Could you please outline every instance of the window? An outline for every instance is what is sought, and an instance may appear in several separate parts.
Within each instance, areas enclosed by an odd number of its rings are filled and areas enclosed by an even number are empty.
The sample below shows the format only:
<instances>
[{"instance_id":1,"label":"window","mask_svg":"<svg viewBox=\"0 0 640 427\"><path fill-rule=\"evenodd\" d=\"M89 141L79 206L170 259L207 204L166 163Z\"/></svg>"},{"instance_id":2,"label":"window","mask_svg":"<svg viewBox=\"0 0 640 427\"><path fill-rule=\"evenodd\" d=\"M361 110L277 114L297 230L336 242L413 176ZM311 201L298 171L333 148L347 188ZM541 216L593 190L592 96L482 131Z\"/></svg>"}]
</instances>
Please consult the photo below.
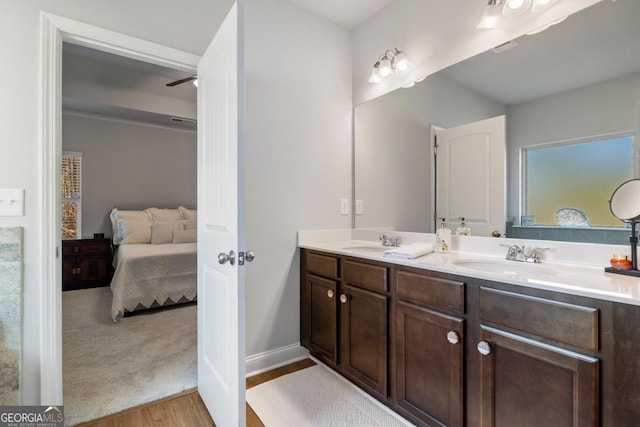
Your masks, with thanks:
<instances>
[{"instance_id":1,"label":"window","mask_svg":"<svg viewBox=\"0 0 640 427\"><path fill-rule=\"evenodd\" d=\"M619 184L634 177L634 134L627 133L601 137L577 140L563 143L546 144L542 146L527 147L523 149L523 187L524 215L532 216L535 225L568 225L606 227L619 227L624 226L610 213L608 201ZM584 216L586 220L583 224L578 219Z\"/></svg>"},{"instance_id":2,"label":"window","mask_svg":"<svg viewBox=\"0 0 640 427\"><path fill-rule=\"evenodd\" d=\"M62 239L79 239L81 236L81 217L82 185L82 154L78 152L63 152L61 159L61 231Z\"/></svg>"}]
</instances>

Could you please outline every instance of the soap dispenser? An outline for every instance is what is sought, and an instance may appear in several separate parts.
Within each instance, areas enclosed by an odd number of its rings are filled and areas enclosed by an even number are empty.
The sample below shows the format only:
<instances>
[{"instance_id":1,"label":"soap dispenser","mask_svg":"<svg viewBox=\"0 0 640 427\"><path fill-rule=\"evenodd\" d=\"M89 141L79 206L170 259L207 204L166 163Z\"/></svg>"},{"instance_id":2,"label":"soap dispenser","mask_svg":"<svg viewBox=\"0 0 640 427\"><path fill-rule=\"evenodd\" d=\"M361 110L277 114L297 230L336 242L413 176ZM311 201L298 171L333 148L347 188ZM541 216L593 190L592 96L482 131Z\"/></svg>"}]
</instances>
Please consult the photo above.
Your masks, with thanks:
<instances>
[{"instance_id":1,"label":"soap dispenser","mask_svg":"<svg viewBox=\"0 0 640 427\"><path fill-rule=\"evenodd\" d=\"M451 230L447 226L444 218L440 218L441 222L440 227L436 232L436 244L434 250L438 252L449 252L451 248Z\"/></svg>"},{"instance_id":2,"label":"soap dispenser","mask_svg":"<svg viewBox=\"0 0 640 427\"><path fill-rule=\"evenodd\" d=\"M455 233L456 235L463 236L470 236L471 232L470 228L466 225L464 216L459 218L461 221L460 226L456 228Z\"/></svg>"}]
</instances>

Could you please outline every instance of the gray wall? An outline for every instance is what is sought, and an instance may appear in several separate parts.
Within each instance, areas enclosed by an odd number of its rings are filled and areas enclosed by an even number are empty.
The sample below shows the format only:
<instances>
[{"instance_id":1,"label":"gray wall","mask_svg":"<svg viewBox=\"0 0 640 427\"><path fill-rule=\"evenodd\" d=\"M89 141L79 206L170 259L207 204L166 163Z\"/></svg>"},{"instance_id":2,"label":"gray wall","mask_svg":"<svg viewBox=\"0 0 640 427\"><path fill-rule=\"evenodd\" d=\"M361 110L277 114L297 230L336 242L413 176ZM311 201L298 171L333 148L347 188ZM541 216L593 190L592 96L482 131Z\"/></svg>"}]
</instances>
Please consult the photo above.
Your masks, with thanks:
<instances>
[{"instance_id":1,"label":"gray wall","mask_svg":"<svg viewBox=\"0 0 640 427\"><path fill-rule=\"evenodd\" d=\"M256 355L299 343L299 260L297 246L297 231L301 229L350 228L350 216L340 216L340 198L351 198L351 56L349 32L285 0L247 0L245 18L246 116L245 193L246 248L256 251L256 260L246 268L246 355Z\"/></svg>"},{"instance_id":2,"label":"gray wall","mask_svg":"<svg viewBox=\"0 0 640 427\"><path fill-rule=\"evenodd\" d=\"M63 114L63 150L82 152L82 198L82 237L92 237L93 233L103 233L110 237L112 233L109 217L110 210L114 207L122 209L143 209L149 207L175 207L182 205L189 207L196 207L197 136L195 132L175 130L168 128L68 114Z\"/></svg>"}]
</instances>

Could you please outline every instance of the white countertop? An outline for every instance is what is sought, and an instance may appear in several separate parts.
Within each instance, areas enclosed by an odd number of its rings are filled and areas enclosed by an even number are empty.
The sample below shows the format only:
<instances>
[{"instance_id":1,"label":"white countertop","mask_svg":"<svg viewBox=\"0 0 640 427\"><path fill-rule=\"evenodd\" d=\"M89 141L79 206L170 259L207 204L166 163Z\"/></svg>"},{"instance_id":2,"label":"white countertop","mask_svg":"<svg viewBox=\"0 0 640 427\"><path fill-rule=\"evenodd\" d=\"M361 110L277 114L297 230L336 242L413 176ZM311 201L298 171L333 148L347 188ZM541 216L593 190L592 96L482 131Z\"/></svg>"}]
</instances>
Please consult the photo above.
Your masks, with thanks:
<instances>
[{"instance_id":1,"label":"white countertop","mask_svg":"<svg viewBox=\"0 0 640 427\"><path fill-rule=\"evenodd\" d=\"M397 259L383 256L385 248L378 242L370 240L354 240L350 234L333 232L321 235L314 231L299 239L298 247L357 257L445 273L477 278L582 296L636 305L640 305L640 278L604 272L604 265L591 265L584 263L577 263L546 261L537 264L512 261L506 261L504 255L487 255L491 250L479 252L454 251L446 253L433 252L414 259ZM457 264L466 261L474 261L507 266L514 265L513 270L524 270L525 272L508 272L508 268L500 272L481 271ZM429 242L429 235L425 234L422 240ZM495 239L506 243L505 239ZM501 248L504 254L507 249Z\"/></svg>"}]
</instances>

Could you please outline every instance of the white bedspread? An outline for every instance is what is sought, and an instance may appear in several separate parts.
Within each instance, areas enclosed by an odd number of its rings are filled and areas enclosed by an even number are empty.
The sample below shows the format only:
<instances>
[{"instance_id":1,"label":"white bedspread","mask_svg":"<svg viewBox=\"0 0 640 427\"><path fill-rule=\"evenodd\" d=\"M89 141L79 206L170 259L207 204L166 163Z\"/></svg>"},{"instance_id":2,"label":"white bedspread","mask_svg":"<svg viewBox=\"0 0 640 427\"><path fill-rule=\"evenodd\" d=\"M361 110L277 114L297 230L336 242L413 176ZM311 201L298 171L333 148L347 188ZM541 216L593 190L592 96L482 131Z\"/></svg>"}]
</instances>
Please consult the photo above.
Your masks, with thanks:
<instances>
[{"instance_id":1,"label":"white bedspread","mask_svg":"<svg viewBox=\"0 0 640 427\"><path fill-rule=\"evenodd\" d=\"M137 309L139 304L147 308L151 307L155 302L160 305L164 305L167 301L176 303L182 299L194 300L196 296L197 248L197 243L183 243L179 244L137 244L119 245L114 262L116 267L110 286L113 294L112 311L113 322L119 322L126 310L131 312Z\"/></svg>"}]
</instances>

